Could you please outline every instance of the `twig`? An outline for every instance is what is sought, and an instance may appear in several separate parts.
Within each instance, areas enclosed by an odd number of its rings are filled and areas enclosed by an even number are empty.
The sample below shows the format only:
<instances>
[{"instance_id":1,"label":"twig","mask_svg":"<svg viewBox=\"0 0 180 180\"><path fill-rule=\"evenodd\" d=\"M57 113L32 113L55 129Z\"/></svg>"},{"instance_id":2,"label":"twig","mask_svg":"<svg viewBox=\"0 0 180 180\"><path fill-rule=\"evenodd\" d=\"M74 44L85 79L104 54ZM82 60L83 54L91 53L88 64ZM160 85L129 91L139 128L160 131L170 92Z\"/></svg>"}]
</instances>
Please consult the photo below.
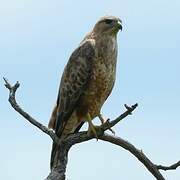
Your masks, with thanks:
<instances>
[{"instance_id":1,"label":"twig","mask_svg":"<svg viewBox=\"0 0 180 180\"><path fill-rule=\"evenodd\" d=\"M11 86L11 85L6 78L3 78L5 82L5 86L8 90L9 88L9 99L8 99L12 107L19 113L27 120L32 124L37 127L42 131L48 135L54 140L52 141L58 142L59 140L59 139L53 131L49 129L45 126L37 121L27 113L20 107L16 101L15 94L16 96L16 92L20 85L19 81L18 83L18 80L14 86Z\"/></svg>"},{"instance_id":2,"label":"twig","mask_svg":"<svg viewBox=\"0 0 180 180\"><path fill-rule=\"evenodd\" d=\"M126 104L124 105L126 109L126 111L114 120L110 121L108 119L102 126L101 124L101 128L105 131L113 127L114 126L129 115L132 115L132 112L137 108L138 104L137 103L135 104L130 107L127 105Z\"/></svg>"},{"instance_id":3,"label":"twig","mask_svg":"<svg viewBox=\"0 0 180 180\"><path fill-rule=\"evenodd\" d=\"M166 171L169 170L174 170L178 168L179 166L180 168L180 161L177 161L179 162L172 164L174 165L166 166L160 165L156 165L157 169Z\"/></svg>"}]
</instances>

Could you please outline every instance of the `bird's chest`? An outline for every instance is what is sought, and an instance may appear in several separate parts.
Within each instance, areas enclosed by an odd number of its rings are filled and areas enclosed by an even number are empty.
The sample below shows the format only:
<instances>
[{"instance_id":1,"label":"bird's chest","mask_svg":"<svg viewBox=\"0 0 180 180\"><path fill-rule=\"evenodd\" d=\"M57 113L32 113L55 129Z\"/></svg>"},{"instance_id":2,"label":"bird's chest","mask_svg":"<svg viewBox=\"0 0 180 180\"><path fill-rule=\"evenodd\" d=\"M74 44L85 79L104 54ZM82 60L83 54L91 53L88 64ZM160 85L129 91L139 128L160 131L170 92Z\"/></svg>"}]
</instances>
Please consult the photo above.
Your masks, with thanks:
<instances>
[{"instance_id":1,"label":"bird's chest","mask_svg":"<svg viewBox=\"0 0 180 180\"><path fill-rule=\"evenodd\" d=\"M83 99L85 106L87 106L88 110L93 117L95 117L100 110L103 104L110 93L114 84L116 71L117 48L113 43L112 43L109 47L108 44L104 45L102 45L98 48L98 52L96 53L96 57L94 62L93 65L91 76L86 89L84 92Z\"/></svg>"},{"instance_id":2,"label":"bird's chest","mask_svg":"<svg viewBox=\"0 0 180 180\"><path fill-rule=\"evenodd\" d=\"M116 69L117 53L117 44L115 39L111 39L105 43L99 43L98 46L95 59L92 70L91 79L89 83L90 91L98 97L103 101L107 96L111 90L115 80Z\"/></svg>"},{"instance_id":3,"label":"bird's chest","mask_svg":"<svg viewBox=\"0 0 180 180\"><path fill-rule=\"evenodd\" d=\"M115 60L107 62L104 62L104 59L101 59L101 57L97 58L99 59L94 65L94 66L89 83L89 87L87 90L87 95L88 93L91 97L93 99L101 104L103 103L110 92L114 83L115 80L116 66Z\"/></svg>"}]
</instances>

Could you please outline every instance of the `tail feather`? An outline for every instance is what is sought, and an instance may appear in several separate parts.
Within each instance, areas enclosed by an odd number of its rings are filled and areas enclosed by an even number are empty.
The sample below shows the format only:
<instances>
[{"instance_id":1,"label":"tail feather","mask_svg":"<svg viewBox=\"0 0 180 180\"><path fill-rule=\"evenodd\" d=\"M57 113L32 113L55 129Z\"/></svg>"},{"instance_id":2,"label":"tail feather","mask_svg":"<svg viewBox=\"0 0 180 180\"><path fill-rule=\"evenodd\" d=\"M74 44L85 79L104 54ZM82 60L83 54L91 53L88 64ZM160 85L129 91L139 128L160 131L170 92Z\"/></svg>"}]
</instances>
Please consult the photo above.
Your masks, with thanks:
<instances>
[{"instance_id":1,"label":"tail feather","mask_svg":"<svg viewBox=\"0 0 180 180\"><path fill-rule=\"evenodd\" d=\"M58 148L57 144L53 142L52 147L51 155L50 164L51 171L53 167L54 162L55 164L55 159L57 148Z\"/></svg>"},{"instance_id":2,"label":"tail feather","mask_svg":"<svg viewBox=\"0 0 180 180\"><path fill-rule=\"evenodd\" d=\"M55 168L56 158L57 154L55 153L58 153L58 148L62 148L60 147L54 142L53 142L52 146L51 157L50 161L50 165L51 171L54 166ZM83 125L84 123L85 122L81 122L74 131L73 133L75 133L79 132L79 131Z\"/></svg>"},{"instance_id":3,"label":"tail feather","mask_svg":"<svg viewBox=\"0 0 180 180\"><path fill-rule=\"evenodd\" d=\"M56 123L56 127L55 131L58 137L61 139L65 138L68 134L75 133L79 132L79 131L84 123L85 122L79 122L77 118L76 113L73 113L69 119L64 123L62 123L61 116L62 114L57 117L56 121L59 121L60 122L60 126L58 126L60 128L57 128L57 125L59 123ZM59 158L57 156L59 151L58 148L64 148L62 147L61 147L54 142L53 143L52 147L51 156L50 165L51 169L56 166L57 160L55 159Z\"/></svg>"}]
</instances>

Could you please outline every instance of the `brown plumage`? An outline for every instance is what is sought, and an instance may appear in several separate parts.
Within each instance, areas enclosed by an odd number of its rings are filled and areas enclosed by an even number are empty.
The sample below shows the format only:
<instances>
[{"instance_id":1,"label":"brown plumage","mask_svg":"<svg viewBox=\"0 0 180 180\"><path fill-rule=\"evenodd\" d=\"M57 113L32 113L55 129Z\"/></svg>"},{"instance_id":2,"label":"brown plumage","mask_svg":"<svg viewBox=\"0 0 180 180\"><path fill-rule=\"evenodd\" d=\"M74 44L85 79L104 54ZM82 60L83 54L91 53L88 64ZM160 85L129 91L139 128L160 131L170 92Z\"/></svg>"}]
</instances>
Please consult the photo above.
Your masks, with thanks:
<instances>
[{"instance_id":1,"label":"brown plumage","mask_svg":"<svg viewBox=\"0 0 180 180\"><path fill-rule=\"evenodd\" d=\"M107 16L100 19L96 24L93 29L84 39L80 44L78 48L73 52L64 70L61 80L57 101L52 114L49 124L49 128L54 129L56 134L61 138L80 129L83 122L88 121L90 126L90 130L96 135L95 129L93 127L91 120L98 116L99 117L102 106L107 98L111 92L114 85L116 72L117 48L117 34L120 28L122 30L121 20L113 16ZM52 154L51 161L54 161L55 156L55 152L53 149Z\"/></svg>"}]
</instances>

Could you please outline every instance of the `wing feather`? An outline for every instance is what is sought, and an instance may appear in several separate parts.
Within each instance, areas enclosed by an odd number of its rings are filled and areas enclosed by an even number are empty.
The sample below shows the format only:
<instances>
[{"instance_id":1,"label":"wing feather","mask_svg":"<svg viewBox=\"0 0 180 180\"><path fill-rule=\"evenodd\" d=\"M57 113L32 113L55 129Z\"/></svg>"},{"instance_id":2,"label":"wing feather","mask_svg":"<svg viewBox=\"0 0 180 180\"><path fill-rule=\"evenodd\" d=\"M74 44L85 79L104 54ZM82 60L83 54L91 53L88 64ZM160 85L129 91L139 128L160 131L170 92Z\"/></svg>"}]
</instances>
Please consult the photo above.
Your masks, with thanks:
<instances>
[{"instance_id":1,"label":"wing feather","mask_svg":"<svg viewBox=\"0 0 180 180\"><path fill-rule=\"evenodd\" d=\"M94 57L95 59L95 52L94 45L92 41L86 41L80 45L72 54L65 68L62 76L58 95L57 106L58 106L56 124L55 130L56 134L60 137L68 120L72 114L76 106L81 95L86 87L87 84L91 75L92 68Z\"/></svg>"}]
</instances>

